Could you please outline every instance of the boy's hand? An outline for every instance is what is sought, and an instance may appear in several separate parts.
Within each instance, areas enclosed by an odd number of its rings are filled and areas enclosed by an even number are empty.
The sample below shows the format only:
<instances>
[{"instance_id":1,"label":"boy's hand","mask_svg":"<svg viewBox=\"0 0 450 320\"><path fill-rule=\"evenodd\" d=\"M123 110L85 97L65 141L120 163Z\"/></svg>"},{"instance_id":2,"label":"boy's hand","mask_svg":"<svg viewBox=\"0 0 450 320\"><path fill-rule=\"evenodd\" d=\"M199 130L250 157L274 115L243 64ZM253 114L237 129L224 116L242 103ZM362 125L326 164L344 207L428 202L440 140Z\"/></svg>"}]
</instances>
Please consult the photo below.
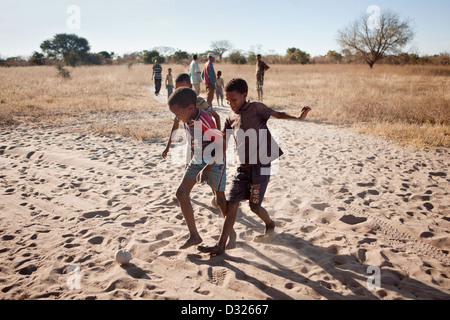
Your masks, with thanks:
<instances>
[{"instance_id":1,"label":"boy's hand","mask_svg":"<svg viewBox=\"0 0 450 320\"><path fill-rule=\"evenodd\" d=\"M308 113L312 110L309 106L306 106L302 108L300 116L297 118L300 120L305 120Z\"/></svg>"},{"instance_id":2,"label":"boy's hand","mask_svg":"<svg viewBox=\"0 0 450 320\"><path fill-rule=\"evenodd\" d=\"M200 184L204 184L208 182L209 178L209 174L212 167L211 165L207 165L201 170L197 176L196 181L202 183Z\"/></svg>"},{"instance_id":3,"label":"boy's hand","mask_svg":"<svg viewBox=\"0 0 450 320\"><path fill-rule=\"evenodd\" d=\"M305 106L302 108L302 112L307 111L308 111L308 112L312 110L309 106Z\"/></svg>"},{"instance_id":4,"label":"boy's hand","mask_svg":"<svg viewBox=\"0 0 450 320\"><path fill-rule=\"evenodd\" d=\"M166 148L162 153L161 155L163 159L166 159L169 151L169 148Z\"/></svg>"}]
</instances>

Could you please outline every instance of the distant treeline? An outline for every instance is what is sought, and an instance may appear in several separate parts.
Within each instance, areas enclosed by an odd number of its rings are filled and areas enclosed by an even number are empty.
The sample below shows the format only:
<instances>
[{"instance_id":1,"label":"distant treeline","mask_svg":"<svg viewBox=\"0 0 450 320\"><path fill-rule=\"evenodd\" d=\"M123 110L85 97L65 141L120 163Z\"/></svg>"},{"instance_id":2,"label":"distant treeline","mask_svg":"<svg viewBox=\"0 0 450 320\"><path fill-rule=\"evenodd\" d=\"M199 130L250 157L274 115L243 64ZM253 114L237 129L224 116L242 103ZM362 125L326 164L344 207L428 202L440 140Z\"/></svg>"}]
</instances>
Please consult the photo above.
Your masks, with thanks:
<instances>
[{"instance_id":1,"label":"distant treeline","mask_svg":"<svg viewBox=\"0 0 450 320\"><path fill-rule=\"evenodd\" d=\"M84 65L114 65L153 64L157 59L160 63L189 64L193 55L197 54L200 60L206 61L207 54L212 51L218 56L217 62L225 62L233 64L256 64L256 55L261 52L261 48L253 49L247 52L240 50L232 49L230 42L225 40L211 42L211 49L206 52L192 53L169 47L156 47L150 50L130 53L120 56L113 52L103 51L91 54L89 41L74 34L56 34L53 39L45 40L40 47L43 52L35 52L29 57L12 57L4 59L0 58L0 66L6 67L44 65L65 65L74 67ZM263 55L265 63L272 64L360 64L365 63L363 55L353 54L350 50L336 51L329 51L326 55L313 57L308 53L297 48L287 48L285 55L271 53ZM378 63L398 65L450 65L450 55L447 51L438 55L428 56L420 56L414 53L402 53L395 55L384 56Z\"/></svg>"},{"instance_id":2,"label":"distant treeline","mask_svg":"<svg viewBox=\"0 0 450 320\"><path fill-rule=\"evenodd\" d=\"M170 55L163 55L156 49L148 51L134 52L120 56L110 52L103 51L98 53L90 53L84 57L76 60L76 63L68 63L69 66L92 65L117 65L152 64L157 59L162 63L188 64L192 58L193 54L179 50ZM272 54L263 55L265 62L269 64L362 64L366 63L360 57L353 55L346 55L331 50L327 55L312 57L308 54L304 53L297 55L288 52L286 55ZM384 57L379 63L381 64L404 65L442 65L446 66L450 65L450 55L447 51L438 55L433 55L419 56L418 54L404 53ZM47 57L43 53L35 52L32 56L28 57L17 56L4 59L0 58L0 67L10 67L44 65L49 65L53 66L61 63L61 60ZM218 61L234 64L256 64L256 54L252 52L244 53L242 51L234 50L229 55ZM206 61L207 53L198 53L199 59Z\"/></svg>"}]
</instances>

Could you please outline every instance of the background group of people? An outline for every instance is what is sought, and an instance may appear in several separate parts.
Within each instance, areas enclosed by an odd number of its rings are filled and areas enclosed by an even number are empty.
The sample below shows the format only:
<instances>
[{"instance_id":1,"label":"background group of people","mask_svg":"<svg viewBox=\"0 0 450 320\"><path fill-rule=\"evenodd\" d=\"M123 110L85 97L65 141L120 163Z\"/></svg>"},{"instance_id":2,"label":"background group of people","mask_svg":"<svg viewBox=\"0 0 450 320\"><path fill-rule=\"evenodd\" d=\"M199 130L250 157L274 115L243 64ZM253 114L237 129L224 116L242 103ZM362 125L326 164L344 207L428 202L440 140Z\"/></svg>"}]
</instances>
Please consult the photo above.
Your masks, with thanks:
<instances>
[{"instance_id":1,"label":"background group of people","mask_svg":"<svg viewBox=\"0 0 450 320\"><path fill-rule=\"evenodd\" d=\"M206 100L209 106L212 106L214 95L216 92L218 106L223 106L224 90L225 85L221 71L215 72L214 67L215 57L214 53L208 53L208 60L205 64L202 72L197 61L198 56L194 55L191 63L189 67L189 73L193 89L198 96L200 92L200 85L203 81L205 85L207 96ZM264 74L270 67L265 62L261 60L261 55L257 54L256 75L256 86L258 94L258 100L263 102L263 96ZM152 78L155 82L155 95L159 95L162 84L162 66L160 65L158 60L156 60L154 65ZM172 94L174 86L173 76L171 67L169 69L165 80L165 84L168 92L168 98ZM219 104L219 98L221 101Z\"/></svg>"}]
</instances>

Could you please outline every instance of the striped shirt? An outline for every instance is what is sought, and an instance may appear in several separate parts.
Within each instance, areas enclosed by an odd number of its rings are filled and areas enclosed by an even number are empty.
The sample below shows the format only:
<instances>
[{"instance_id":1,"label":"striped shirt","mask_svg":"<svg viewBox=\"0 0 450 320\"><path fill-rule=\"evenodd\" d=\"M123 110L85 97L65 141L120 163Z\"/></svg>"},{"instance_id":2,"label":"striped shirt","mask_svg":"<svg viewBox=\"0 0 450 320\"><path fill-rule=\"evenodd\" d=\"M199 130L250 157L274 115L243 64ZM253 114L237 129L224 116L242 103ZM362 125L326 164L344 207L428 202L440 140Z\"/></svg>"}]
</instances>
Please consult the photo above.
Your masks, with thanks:
<instances>
[{"instance_id":1,"label":"striped shirt","mask_svg":"<svg viewBox=\"0 0 450 320\"><path fill-rule=\"evenodd\" d=\"M190 123L184 123L184 127L187 135L187 141L191 141L191 148L194 153L194 157L198 161L202 161L209 162L214 155L214 152L211 153L212 150L208 149L205 153L206 148L212 143L215 142L221 145L223 137L223 133L219 130L217 128L209 113L199 109L199 113L195 120Z\"/></svg>"},{"instance_id":2,"label":"striped shirt","mask_svg":"<svg viewBox=\"0 0 450 320\"><path fill-rule=\"evenodd\" d=\"M197 107L198 107L204 111L208 111L207 112L212 109L211 106L208 105L207 101L203 98L199 96L197 98Z\"/></svg>"},{"instance_id":3,"label":"striped shirt","mask_svg":"<svg viewBox=\"0 0 450 320\"><path fill-rule=\"evenodd\" d=\"M153 68L154 75L154 79L162 79L162 66L160 65L154 65Z\"/></svg>"}]
</instances>

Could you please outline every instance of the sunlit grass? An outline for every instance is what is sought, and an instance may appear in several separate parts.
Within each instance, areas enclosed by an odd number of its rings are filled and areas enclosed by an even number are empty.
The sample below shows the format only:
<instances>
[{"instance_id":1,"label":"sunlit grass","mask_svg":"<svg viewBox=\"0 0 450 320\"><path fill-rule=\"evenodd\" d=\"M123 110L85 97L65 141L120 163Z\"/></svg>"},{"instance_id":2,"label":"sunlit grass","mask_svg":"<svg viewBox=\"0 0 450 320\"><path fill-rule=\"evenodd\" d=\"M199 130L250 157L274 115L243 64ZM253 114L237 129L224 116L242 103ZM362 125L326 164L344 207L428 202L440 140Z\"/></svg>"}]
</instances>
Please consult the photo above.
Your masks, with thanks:
<instances>
[{"instance_id":1,"label":"sunlit grass","mask_svg":"<svg viewBox=\"0 0 450 320\"><path fill-rule=\"evenodd\" d=\"M272 65L265 78L264 103L273 108L295 114L306 104L314 108L309 116L310 120L324 121L339 124L347 124L366 133L378 135L401 144L433 147L450 146L449 130L450 112L450 68L426 66L377 66L372 70L363 65ZM72 79L61 79L55 67L0 68L0 124L9 125L16 123L29 122L62 125L73 123L88 123L91 131L101 134L118 134L140 139L160 139L166 136L170 127L170 115L166 114L166 106L156 101L148 89L151 79L151 66L142 65L129 68L125 66L103 66L68 68ZM226 83L230 78L240 77L246 79L249 85L249 99L253 100L257 97L255 83L255 66L241 65L216 64L214 69L222 71ZM180 65L164 65L164 74L169 66L175 75L187 71L188 67ZM164 114L167 118L148 116L153 113Z\"/></svg>"}]
</instances>

